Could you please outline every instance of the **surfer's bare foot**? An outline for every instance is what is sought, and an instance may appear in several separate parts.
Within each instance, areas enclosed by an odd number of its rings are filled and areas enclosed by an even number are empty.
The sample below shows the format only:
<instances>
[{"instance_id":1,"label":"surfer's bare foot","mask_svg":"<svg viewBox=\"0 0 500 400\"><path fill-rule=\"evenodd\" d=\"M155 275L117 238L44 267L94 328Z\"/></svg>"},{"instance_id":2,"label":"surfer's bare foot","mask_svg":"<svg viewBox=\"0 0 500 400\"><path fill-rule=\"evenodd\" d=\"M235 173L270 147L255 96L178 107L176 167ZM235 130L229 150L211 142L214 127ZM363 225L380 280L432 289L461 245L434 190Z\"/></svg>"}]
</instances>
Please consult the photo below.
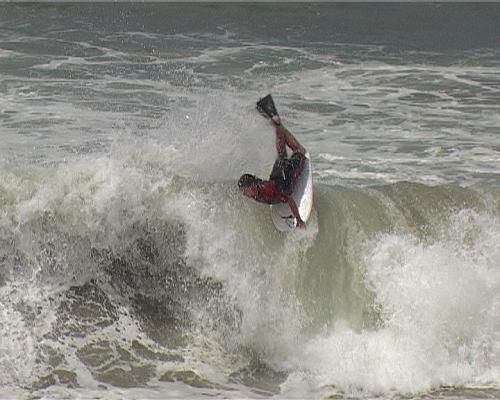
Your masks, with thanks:
<instances>
[{"instance_id":1,"label":"surfer's bare foot","mask_svg":"<svg viewBox=\"0 0 500 400\"><path fill-rule=\"evenodd\" d=\"M298 218L296 227L298 228L305 229L306 227L305 223L300 218L299 220Z\"/></svg>"}]
</instances>

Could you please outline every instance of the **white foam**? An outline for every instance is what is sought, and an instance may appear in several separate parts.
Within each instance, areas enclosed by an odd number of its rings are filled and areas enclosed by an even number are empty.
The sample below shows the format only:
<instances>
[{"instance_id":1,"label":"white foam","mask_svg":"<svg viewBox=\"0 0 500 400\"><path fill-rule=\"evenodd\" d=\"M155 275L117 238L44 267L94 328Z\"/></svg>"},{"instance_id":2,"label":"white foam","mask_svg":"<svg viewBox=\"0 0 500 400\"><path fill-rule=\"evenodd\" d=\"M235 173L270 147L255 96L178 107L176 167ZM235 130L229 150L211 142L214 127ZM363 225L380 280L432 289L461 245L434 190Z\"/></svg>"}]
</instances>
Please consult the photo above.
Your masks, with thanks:
<instances>
[{"instance_id":1,"label":"white foam","mask_svg":"<svg viewBox=\"0 0 500 400\"><path fill-rule=\"evenodd\" d=\"M18 387L29 386L47 368L46 364L40 362L39 358L44 335L50 332L51 327L55 319L53 311L47 299L47 288L37 285L35 279L26 281L19 280L13 283L7 283L0 288L0 384L4 387ZM24 265L20 268L30 268Z\"/></svg>"},{"instance_id":2,"label":"white foam","mask_svg":"<svg viewBox=\"0 0 500 400\"><path fill-rule=\"evenodd\" d=\"M310 340L288 360L287 367L294 371L282 388L293 393L296 387L328 393L338 391L354 395L364 394L377 395L391 392L410 393L425 391L442 385L499 384L498 365L500 361L500 290L500 255L497 244L500 239L500 220L468 211L458 213L451 222L449 238L427 244L412 236L391 234L382 235L367 248L364 259L366 283L372 288L381 318L381 325L378 329L352 330L347 322L338 322L332 330Z\"/></svg>"},{"instance_id":3,"label":"white foam","mask_svg":"<svg viewBox=\"0 0 500 400\"><path fill-rule=\"evenodd\" d=\"M15 385L30 383L32 372L35 368L36 358L36 340L30 334L20 313L13 309L13 303L2 303L0 305L0 319L2 322L0 332L0 364L1 368L0 379L0 385L16 384Z\"/></svg>"}]
</instances>

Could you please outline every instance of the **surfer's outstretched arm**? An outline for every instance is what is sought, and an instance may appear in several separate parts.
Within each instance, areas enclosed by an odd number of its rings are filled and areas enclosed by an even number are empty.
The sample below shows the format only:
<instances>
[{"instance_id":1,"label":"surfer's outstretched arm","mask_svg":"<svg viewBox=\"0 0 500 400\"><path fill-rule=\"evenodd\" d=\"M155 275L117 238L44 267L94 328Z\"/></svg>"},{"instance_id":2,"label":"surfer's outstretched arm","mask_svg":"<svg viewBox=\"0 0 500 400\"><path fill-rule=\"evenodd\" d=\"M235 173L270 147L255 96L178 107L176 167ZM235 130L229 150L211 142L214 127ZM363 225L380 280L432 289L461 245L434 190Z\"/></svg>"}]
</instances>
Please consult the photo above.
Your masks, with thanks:
<instances>
[{"instance_id":1,"label":"surfer's outstretched arm","mask_svg":"<svg viewBox=\"0 0 500 400\"><path fill-rule=\"evenodd\" d=\"M277 115L272 119L275 126L277 139L277 150L280 157L284 151L286 156L285 144L294 152L305 154L306 150L297 140L288 129L284 127Z\"/></svg>"}]
</instances>

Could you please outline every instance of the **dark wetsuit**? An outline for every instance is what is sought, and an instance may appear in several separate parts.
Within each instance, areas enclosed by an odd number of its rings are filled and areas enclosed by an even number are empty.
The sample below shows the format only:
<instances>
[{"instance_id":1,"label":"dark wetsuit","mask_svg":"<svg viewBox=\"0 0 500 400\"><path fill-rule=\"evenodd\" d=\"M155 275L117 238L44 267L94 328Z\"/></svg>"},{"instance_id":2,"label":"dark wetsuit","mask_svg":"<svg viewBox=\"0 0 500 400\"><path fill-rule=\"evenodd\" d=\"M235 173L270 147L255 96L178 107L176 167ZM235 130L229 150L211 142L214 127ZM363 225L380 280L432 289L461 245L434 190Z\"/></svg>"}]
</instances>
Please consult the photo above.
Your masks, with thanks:
<instances>
[{"instance_id":1,"label":"dark wetsuit","mask_svg":"<svg viewBox=\"0 0 500 400\"><path fill-rule=\"evenodd\" d=\"M290 158L278 158L275 162L268 181L260 181L257 186L256 192L254 197L257 201L270 204L285 203L292 192L295 184L303 169L305 164L305 155L299 152L294 152Z\"/></svg>"}]
</instances>

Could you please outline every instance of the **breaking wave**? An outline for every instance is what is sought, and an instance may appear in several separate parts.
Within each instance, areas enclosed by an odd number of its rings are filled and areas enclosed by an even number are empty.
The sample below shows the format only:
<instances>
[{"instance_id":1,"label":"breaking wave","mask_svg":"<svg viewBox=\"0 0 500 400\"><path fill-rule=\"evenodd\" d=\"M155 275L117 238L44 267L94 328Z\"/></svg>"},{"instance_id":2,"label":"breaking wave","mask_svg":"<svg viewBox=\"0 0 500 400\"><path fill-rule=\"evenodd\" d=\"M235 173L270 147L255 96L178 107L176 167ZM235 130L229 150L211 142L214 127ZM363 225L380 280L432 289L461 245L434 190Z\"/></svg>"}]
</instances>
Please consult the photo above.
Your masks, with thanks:
<instances>
[{"instance_id":1,"label":"breaking wave","mask_svg":"<svg viewBox=\"0 0 500 400\"><path fill-rule=\"evenodd\" d=\"M500 207L497 187L429 186L407 182L360 188L315 184L315 210L306 231L286 235L275 231L266 206L241 198L232 180L213 182L188 176L172 167L176 149L148 145L113 156L94 157L55 166L5 167L0 171L0 290L1 306L0 384L40 391L57 384L71 390L84 387L97 390L107 387L152 387L180 383L195 390L256 395L346 394L359 396L388 393L418 393L449 386L498 384L500 279L499 271Z\"/></svg>"}]
</instances>

